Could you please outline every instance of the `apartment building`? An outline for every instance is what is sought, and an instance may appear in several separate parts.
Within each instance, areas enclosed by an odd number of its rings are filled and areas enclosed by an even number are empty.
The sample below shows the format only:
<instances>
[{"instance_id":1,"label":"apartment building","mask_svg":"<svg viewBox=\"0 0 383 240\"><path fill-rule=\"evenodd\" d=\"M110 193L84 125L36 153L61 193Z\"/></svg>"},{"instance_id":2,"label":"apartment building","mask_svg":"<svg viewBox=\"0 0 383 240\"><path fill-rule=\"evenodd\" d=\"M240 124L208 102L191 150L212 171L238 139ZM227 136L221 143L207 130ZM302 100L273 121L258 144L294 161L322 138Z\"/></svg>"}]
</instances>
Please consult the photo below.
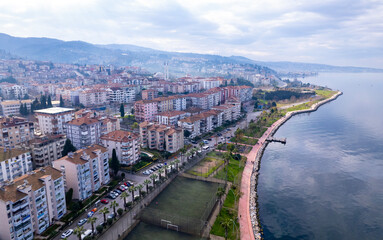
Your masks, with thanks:
<instances>
[{"instance_id":1,"label":"apartment building","mask_svg":"<svg viewBox=\"0 0 383 240\"><path fill-rule=\"evenodd\" d=\"M135 113L134 111L136 121L142 122L145 121L154 121L158 112L158 102L154 100L142 100L140 101L136 101L134 105L134 107Z\"/></svg>"},{"instance_id":2,"label":"apartment building","mask_svg":"<svg viewBox=\"0 0 383 240\"><path fill-rule=\"evenodd\" d=\"M146 90L142 90L142 99L145 100L151 100L158 97L158 90L152 89L148 89Z\"/></svg>"},{"instance_id":3,"label":"apartment building","mask_svg":"<svg viewBox=\"0 0 383 240\"><path fill-rule=\"evenodd\" d=\"M120 130L120 121L118 118L112 117L101 117L98 119L102 122L101 125L101 135L102 135L118 130Z\"/></svg>"},{"instance_id":4,"label":"apartment building","mask_svg":"<svg viewBox=\"0 0 383 240\"><path fill-rule=\"evenodd\" d=\"M215 106L211 108L214 110L219 110L223 112L223 122L228 122L237 120L240 116L241 104L239 101L238 104L230 104L230 103L219 105L221 106Z\"/></svg>"},{"instance_id":5,"label":"apartment building","mask_svg":"<svg viewBox=\"0 0 383 240\"><path fill-rule=\"evenodd\" d=\"M98 118L86 117L77 118L70 121L65 124L66 137L71 140L72 144L78 149L85 148L93 144L99 143L101 134L101 128L102 122Z\"/></svg>"},{"instance_id":6,"label":"apartment building","mask_svg":"<svg viewBox=\"0 0 383 240\"><path fill-rule=\"evenodd\" d=\"M80 149L73 153L69 153L68 155L53 162L53 167L61 171L64 177L65 190L73 189L73 198L76 199L83 200L89 197L102 186L106 184L110 181L109 170L109 164L108 162L109 158L108 149L99 145L92 145L85 149Z\"/></svg>"},{"instance_id":7,"label":"apartment building","mask_svg":"<svg viewBox=\"0 0 383 240\"><path fill-rule=\"evenodd\" d=\"M111 87L107 89L108 93L108 98L110 102L119 103L131 103L135 101L135 98L136 92L134 88L124 87Z\"/></svg>"},{"instance_id":8,"label":"apartment building","mask_svg":"<svg viewBox=\"0 0 383 240\"><path fill-rule=\"evenodd\" d=\"M0 118L0 147L13 148L16 146L31 140L34 138L34 127L33 122L29 122L27 119L19 117L6 117L4 118Z\"/></svg>"},{"instance_id":9,"label":"apartment building","mask_svg":"<svg viewBox=\"0 0 383 240\"><path fill-rule=\"evenodd\" d=\"M139 161L140 157L140 147L139 136L133 133L127 131L117 130L102 136L101 139L103 146L108 149L109 156L112 156L113 149L115 148L118 159L121 164L132 165Z\"/></svg>"},{"instance_id":10,"label":"apartment building","mask_svg":"<svg viewBox=\"0 0 383 240\"><path fill-rule=\"evenodd\" d=\"M189 131L191 133L190 137L192 138L211 131L215 128L222 126L223 118L224 113L222 111L218 110L208 110L210 111L199 113L201 114L194 115L178 121L178 126L185 130Z\"/></svg>"},{"instance_id":11,"label":"apartment building","mask_svg":"<svg viewBox=\"0 0 383 240\"><path fill-rule=\"evenodd\" d=\"M51 167L44 167L36 170L4 184L0 189L0 220L2 223L0 227L0 239L28 240L33 238L34 233L40 234L46 230L52 224L54 220L59 220L66 212L66 206L63 175L59 171Z\"/></svg>"},{"instance_id":12,"label":"apartment building","mask_svg":"<svg viewBox=\"0 0 383 240\"><path fill-rule=\"evenodd\" d=\"M20 108L21 104L26 104L29 112L31 109L31 105L33 101L29 99L25 100L11 100L3 101L0 103L1 107L1 111L3 116L11 116L20 115Z\"/></svg>"},{"instance_id":13,"label":"apartment building","mask_svg":"<svg viewBox=\"0 0 383 240\"><path fill-rule=\"evenodd\" d=\"M79 100L80 104L82 104L87 107L88 106L94 106L105 105L108 101L108 94L107 90L103 89L88 89L90 90L86 90L79 92Z\"/></svg>"},{"instance_id":14,"label":"apartment building","mask_svg":"<svg viewBox=\"0 0 383 240\"><path fill-rule=\"evenodd\" d=\"M178 120L183 119L191 115L192 114L182 111L168 111L170 112L165 112L157 114L156 119L157 117L157 122L160 124L166 125L170 125L177 126L178 122Z\"/></svg>"},{"instance_id":15,"label":"apartment building","mask_svg":"<svg viewBox=\"0 0 383 240\"><path fill-rule=\"evenodd\" d=\"M23 175L32 170L32 161L30 152L26 150L18 149L10 149L0 148L0 183L4 181L11 181Z\"/></svg>"},{"instance_id":16,"label":"apartment building","mask_svg":"<svg viewBox=\"0 0 383 240\"><path fill-rule=\"evenodd\" d=\"M40 131L44 134L62 134L66 133L64 125L67 122L71 121L73 117L74 109L71 108L53 107L51 108L50 108L39 110L34 111L36 116L38 120Z\"/></svg>"},{"instance_id":17,"label":"apartment building","mask_svg":"<svg viewBox=\"0 0 383 240\"><path fill-rule=\"evenodd\" d=\"M226 86L228 87L224 87L228 90L228 94L227 98L234 97L236 97L242 102L248 101L252 99L252 94L253 88L249 86Z\"/></svg>"},{"instance_id":18,"label":"apartment building","mask_svg":"<svg viewBox=\"0 0 383 240\"><path fill-rule=\"evenodd\" d=\"M167 151L172 153L177 151L184 146L184 137L183 130L177 127L157 124L147 122L139 123L140 131L140 135L141 143L142 147L152 149L156 149L160 151Z\"/></svg>"},{"instance_id":19,"label":"apartment building","mask_svg":"<svg viewBox=\"0 0 383 240\"><path fill-rule=\"evenodd\" d=\"M23 86L15 84L7 83L0 83L0 90L3 97L10 99L20 99L24 97L27 93L27 89Z\"/></svg>"},{"instance_id":20,"label":"apartment building","mask_svg":"<svg viewBox=\"0 0 383 240\"><path fill-rule=\"evenodd\" d=\"M62 157L62 153L65 143L66 139L65 135L58 134L56 135L45 135L37 137L28 143L32 154L32 159L34 167L40 167L51 166L53 161L58 159Z\"/></svg>"}]
</instances>

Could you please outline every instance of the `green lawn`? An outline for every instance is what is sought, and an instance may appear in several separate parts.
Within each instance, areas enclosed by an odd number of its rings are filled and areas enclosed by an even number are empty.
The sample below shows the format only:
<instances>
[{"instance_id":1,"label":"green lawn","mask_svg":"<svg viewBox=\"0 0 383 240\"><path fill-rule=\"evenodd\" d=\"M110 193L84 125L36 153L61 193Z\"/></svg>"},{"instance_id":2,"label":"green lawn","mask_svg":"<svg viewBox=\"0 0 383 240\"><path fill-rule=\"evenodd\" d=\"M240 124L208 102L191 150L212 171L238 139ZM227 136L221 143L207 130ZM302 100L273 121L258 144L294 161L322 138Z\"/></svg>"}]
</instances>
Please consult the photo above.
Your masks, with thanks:
<instances>
[{"instance_id":1,"label":"green lawn","mask_svg":"<svg viewBox=\"0 0 383 240\"><path fill-rule=\"evenodd\" d=\"M228 239L238 239L240 238L239 227L239 223L236 221L237 217L237 211L234 211L223 207L220 212L215 221L210 232L211 234L224 237L225 235L225 230L223 226L221 224L222 221L227 218L232 220L230 227L228 229ZM233 223L234 221L235 225L233 227ZM233 230L234 227L234 232Z\"/></svg>"},{"instance_id":2,"label":"green lawn","mask_svg":"<svg viewBox=\"0 0 383 240\"><path fill-rule=\"evenodd\" d=\"M243 137L239 139L238 143L240 143L250 145L254 145L259 141L256 139L245 137ZM236 142L236 141L235 137L234 137L229 140L234 143Z\"/></svg>"},{"instance_id":3,"label":"green lawn","mask_svg":"<svg viewBox=\"0 0 383 240\"><path fill-rule=\"evenodd\" d=\"M236 184L240 184L240 180L242 176L242 172L244 168L244 162L246 158L247 157L242 157L242 160L240 161L232 159L229 164L228 167L228 181L232 182ZM225 180L226 173L225 169L221 169L215 176L215 178L221 179Z\"/></svg>"},{"instance_id":4,"label":"green lawn","mask_svg":"<svg viewBox=\"0 0 383 240\"><path fill-rule=\"evenodd\" d=\"M329 98L335 94L337 93L337 91L327 90L315 90L316 95L318 95L324 98Z\"/></svg>"}]
</instances>

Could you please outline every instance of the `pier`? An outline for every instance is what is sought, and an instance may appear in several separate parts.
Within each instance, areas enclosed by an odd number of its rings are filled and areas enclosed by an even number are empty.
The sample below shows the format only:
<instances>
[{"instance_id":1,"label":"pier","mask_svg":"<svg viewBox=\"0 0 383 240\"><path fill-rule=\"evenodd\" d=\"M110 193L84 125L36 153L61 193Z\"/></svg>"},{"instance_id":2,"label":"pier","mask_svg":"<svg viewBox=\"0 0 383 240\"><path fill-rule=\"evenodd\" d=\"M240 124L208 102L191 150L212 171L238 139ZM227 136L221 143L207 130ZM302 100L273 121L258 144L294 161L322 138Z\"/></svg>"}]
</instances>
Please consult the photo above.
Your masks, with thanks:
<instances>
[{"instance_id":1,"label":"pier","mask_svg":"<svg viewBox=\"0 0 383 240\"><path fill-rule=\"evenodd\" d=\"M286 138L283 138L279 139L269 136L271 137L269 137L265 140L268 142L279 142L283 144L286 144L287 140L286 142Z\"/></svg>"}]
</instances>

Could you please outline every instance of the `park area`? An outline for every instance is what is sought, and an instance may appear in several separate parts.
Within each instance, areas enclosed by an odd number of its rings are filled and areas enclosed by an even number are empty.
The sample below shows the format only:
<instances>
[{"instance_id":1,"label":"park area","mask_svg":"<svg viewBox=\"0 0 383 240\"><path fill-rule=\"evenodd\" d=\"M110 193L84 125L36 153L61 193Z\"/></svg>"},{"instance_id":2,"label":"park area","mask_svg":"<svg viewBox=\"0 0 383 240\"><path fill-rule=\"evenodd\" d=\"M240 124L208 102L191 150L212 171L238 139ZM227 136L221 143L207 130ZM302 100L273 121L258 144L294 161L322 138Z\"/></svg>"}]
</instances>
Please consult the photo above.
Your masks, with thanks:
<instances>
[{"instance_id":1,"label":"park area","mask_svg":"<svg viewBox=\"0 0 383 240\"><path fill-rule=\"evenodd\" d=\"M190 174L197 176L208 177L215 171L224 163L223 154L222 152L212 151L207 154L205 158L195 165L195 166L186 172Z\"/></svg>"},{"instance_id":2,"label":"park area","mask_svg":"<svg viewBox=\"0 0 383 240\"><path fill-rule=\"evenodd\" d=\"M141 221L145 222L145 223L159 226L164 228L191 234L196 235L200 235L213 208L217 201L217 191L221 184L216 183L196 180L179 176L153 200L148 207L143 210L140 216Z\"/></svg>"}]
</instances>

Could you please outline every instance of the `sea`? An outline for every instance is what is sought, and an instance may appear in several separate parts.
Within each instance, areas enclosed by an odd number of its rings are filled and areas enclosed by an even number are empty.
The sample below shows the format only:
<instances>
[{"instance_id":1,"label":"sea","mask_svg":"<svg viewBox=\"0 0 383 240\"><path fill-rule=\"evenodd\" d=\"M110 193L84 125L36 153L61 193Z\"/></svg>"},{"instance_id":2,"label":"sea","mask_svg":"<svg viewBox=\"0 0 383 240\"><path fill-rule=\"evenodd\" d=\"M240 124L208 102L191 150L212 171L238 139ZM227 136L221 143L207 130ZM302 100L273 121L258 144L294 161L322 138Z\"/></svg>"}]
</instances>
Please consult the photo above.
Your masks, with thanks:
<instances>
[{"instance_id":1,"label":"sea","mask_svg":"<svg viewBox=\"0 0 383 240\"><path fill-rule=\"evenodd\" d=\"M338 99L322 106L315 112L296 115L286 122L274 135L278 138L287 138L287 144L272 143L267 146L261 161L260 175L258 181L258 199L260 218L264 239L321 239L349 240L354 239L383 239L383 73L321 73L317 76L302 79L302 81L339 90L344 93Z\"/></svg>"}]
</instances>

